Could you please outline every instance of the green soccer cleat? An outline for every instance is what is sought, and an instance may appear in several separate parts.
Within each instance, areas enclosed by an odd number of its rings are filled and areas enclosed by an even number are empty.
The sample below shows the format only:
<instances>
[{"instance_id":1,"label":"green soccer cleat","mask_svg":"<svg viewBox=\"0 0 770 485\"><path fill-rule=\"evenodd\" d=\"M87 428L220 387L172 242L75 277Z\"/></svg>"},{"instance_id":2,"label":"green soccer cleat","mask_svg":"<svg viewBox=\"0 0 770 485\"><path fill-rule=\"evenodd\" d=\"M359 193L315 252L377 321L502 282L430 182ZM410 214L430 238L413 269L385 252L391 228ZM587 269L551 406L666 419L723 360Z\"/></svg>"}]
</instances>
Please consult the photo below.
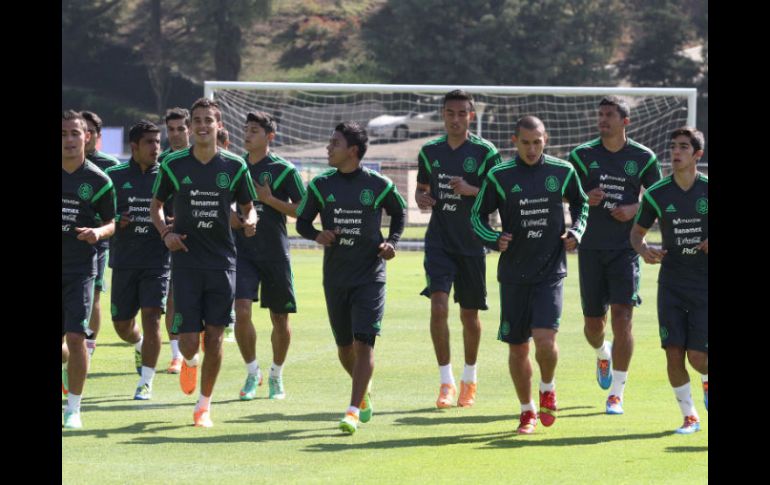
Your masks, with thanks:
<instances>
[{"instance_id":1,"label":"green soccer cleat","mask_svg":"<svg viewBox=\"0 0 770 485\"><path fill-rule=\"evenodd\" d=\"M360 411L359 418L360 422L365 423L369 422L372 416L373 410L372 404L371 397L368 391L361 402L360 407Z\"/></svg>"},{"instance_id":2,"label":"green soccer cleat","mask_svg":"<svg viewBox=\"0 0 770 485\"><path fill-rule=\"evenodd\" d=\"M142 360L142 355L141 351L135 349L134 355L135 359L135 364L137 373L141 378Z\"/></svg>"},{"instance_id":3,"label":"green soccer cleat","mask_svg":"<svg viewBox=\"0 0 770 485\"><path fill-rule=\"evenodd\" d=\"M152 390L148 383L138 387L137 388L134 396L134 400L150 400L152 396Z\"/></svg>"},{"instance_id":4,"label":"green soccer cleat","mask_svg":"<svg viewBox=\"0 0 770 485\"><path fill-rule=\"evenodd\" d=\"M259 387L262 383L262 376L260 371L257 375L248 375L244 385L240 392L239 399L246 401L255 399L258 385Z\"/></svg>"},{"instance_id":5,"label":"green soccer cleat","mask_svg":"<svg viewBox=\"0 0 770 485\"><path fill-rule=\"evenodd\" d=\"M269 399L286 399L285 391L283 386L282 377L270 377L268 382L269 386Z\"/></svg>"},{"instance_id":6,"label":"green soccer cleat","mask_svg":"<svg viewBox=\"0 0 770 485\"><path fill-rule=\"evenodd\" d=\"M64 429L79 429L83 427L82 424L80 413L79 411L73 412L69 412L65 411L64 416Z\"/></svg>"},{"instance_id":7,"label":"green soccer cleat","mask_svg":"<svg viewBox=\"0 0 770 485\"><path fill-rule=\"evenodd\" d=\"M344 432L352 435L356 432L359 420L357 416L351 412L348 412L344 418L340 421L339 425L339 429Z\"/></svg>"}]
</instances>

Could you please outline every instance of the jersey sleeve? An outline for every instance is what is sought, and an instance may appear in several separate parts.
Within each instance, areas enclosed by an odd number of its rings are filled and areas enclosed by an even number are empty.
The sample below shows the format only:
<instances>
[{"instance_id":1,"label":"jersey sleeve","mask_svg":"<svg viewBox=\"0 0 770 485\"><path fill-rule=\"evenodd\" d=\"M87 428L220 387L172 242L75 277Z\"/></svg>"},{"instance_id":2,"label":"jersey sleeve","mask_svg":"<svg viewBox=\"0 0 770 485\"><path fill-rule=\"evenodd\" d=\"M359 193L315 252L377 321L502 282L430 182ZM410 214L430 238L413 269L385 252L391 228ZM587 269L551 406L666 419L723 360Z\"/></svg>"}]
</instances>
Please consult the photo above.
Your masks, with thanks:
<instances>
[{"instance_id":1,"label":"jersey sleeve","mask_svg":"<svg viewBox=\"0 0 770 485\"><path fill-rule=\"evenodd\" d=\"M648 191L644 193L644 194L635 218L635 223L646 229L650 228L657 218L659 218L661 213L658 205Z\"/></svg>"},{"instance_id":2,"label":"jersey sleeve","mask_svg":"<svg viewBox=\"0 0 770 485\"><path fill-rule=\"evenodd\" d=\"M581 159L578 152L577 147L570 152L569 158L569 162L572 164L576 171L577 175L581 182L581 186L585 184L588 175L588 171L585 165Z\"/></svg>"},{"instance_id":3,"label":"jersey sleeve","mask_svg":"<svg viewBox=\"0 0 770 485\"><path fill-rule=\"evenodd\" d=\"M429 160L423 148L419 152L417 161L418 165L417 182L421 184L430 184L431 169Z\"/></svg>"},{"instance_id":4,"label":"jersey sleeve","mask_svg":"<svg viewBox=\"0 0 770 485\"><path fill-rule=\"evenodd\" d=\"M249 170L244 163L241 167L232 184L231 189L234 193L236 201L241 205L257 200L257 197L252 179Z\"/></svg>"},{"instance_id":5,"label":"jersey sleeve","mask_svg":"<svg viewBox=\"0 0 770 485\"><path fill-rule=\"evenodd\" d=\"M640 178L642 183L645 188L648 188L658 181L662 178L662 173L659 162L655 154L652 154L650 159L640 173Z\"/></svg>"},{"instance_id":6,"label":"jersey sleeve","mask_svg":"<svg viewBox=\"0 0 770 485\"><path fill-rule=\"evenodd\" d=\"M582 189L576 170L572 168L568 175L562 191L562 196L569 202L572 225L569 231L574 235L576 240L580 242L585 231L586 227L589 209L587 196Z\"/></svg>"},{"instance_id":7,"label":"jersey sleeve","mask_svg":"<svg viewBox=\"0 0 770 485\"><path fill-rule=\"evenodd\" d=\"M294 203L300 202L306 193L304 186L300 177L295 168L291 167L289 172L282 182L282 186L286 191L291 201Z\"/></svg>"},{"instance_id":8,"label":"jersey sleeve","mask_svg":"<svg viewBox=\"0 0 770 485\"><path fill-rule=\"evenodd\" d=\"M480 167L478 174L480 179L484 180L490 170L501 163L502 163L502 158L499 152L495 146L491 146L490 150L486 156Z\"/></svg>"},{"instance_id":9,"label":"jersey sleeve","mask_svg":"<svg viewBox=\"0 0 770 485\"><path fill-rule=\"evenodd\" d=\"M162 202L164 202L175 192L179 190L179 184L168 165L164 163L161 165L152 189L153 197Z\"/></svg>"},{"instance_id":10,"label":"jersey sleeve","mask_svg":"<svg viewBox=\"0 0 770 485\"><path fill-rule=\"evenodd\" d=\"M116 195L112 180L108 179L108 182L95 194L91 200L95 211L100 217L102 221L109 221L115 218L116 210Z\"/></svg>"},{"instance_id":11,"label":"jersey sleeve","mask_svg":"<svg viewBox=\"0 0 770 485\"><path fill-rule=\"evenodd\" d=\"M471 210L471 225L475 233L486 247L494 250L498 250L498 240L501 233L493 230L489 224L489 215L498 208L498 197L495 186L496 184L492 174L488 174L485 178Z\"/></svg>"},{"instance_id":12,"label":"jersey sleeve","mask_svg":"<svg viewBox=\"0 0 770 485\"><path fill-rule=\"evenodd\" d=\"M386 240L390 242L395 248L404 230L406 215L406 202L399 193L395 185L392 185L383 201L382 206L385 211L391 218L389 233Z\"/></svg>"},{"instance_id":13,"label":"jersey sleeve","mask_svg":"<svg viewBox=\"0 0 770 485\"><path fill-rule=\"evenodd\" d=\"M299 234L305 238L314 241L320 232L313 226L313 222L320 211L323 207L323 200L313 180L308 184L308 189L301 200L296 212L297 216L296 228Z\"/></svg>"}]
</instances>

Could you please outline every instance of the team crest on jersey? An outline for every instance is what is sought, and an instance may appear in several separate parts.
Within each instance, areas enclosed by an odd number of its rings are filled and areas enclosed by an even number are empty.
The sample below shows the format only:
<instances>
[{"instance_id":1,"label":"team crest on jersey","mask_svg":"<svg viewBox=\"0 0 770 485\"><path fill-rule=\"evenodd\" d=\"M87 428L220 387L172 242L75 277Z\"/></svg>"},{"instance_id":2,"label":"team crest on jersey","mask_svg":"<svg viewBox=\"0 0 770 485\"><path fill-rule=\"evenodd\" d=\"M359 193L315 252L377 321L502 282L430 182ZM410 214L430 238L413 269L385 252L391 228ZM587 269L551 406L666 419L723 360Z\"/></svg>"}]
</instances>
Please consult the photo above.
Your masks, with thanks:
<instances>
[{"instance_id":1,"label":"team crest on jersey","mask_svg":"<svg viewBox=\"0 0 770 485\"><path fill-rule=\"evenodd\" d=\"M696 203L696 210L699 214L703 214L704 215L708 213L708 199L706 198L699 198Z\"/></svg>"},{"instance_id":2,"label":"team crest on jersey","mask_svg":"<svg viewBox=\"0 0 770 485\"><path fill-rule=\"evenodd\" d=\"M272 176L270 172L263 172L259 175L258 179L260 184L263 185L271 185L272 183Z\"/></svg>"},{"instance_id":3,"label":"team crest on jersey","mask_svg":"<svg viewBox=\"0 0 770 485\"><path fill-rule=\"evenodd\" d=\"M230 182L230 178L228 174L224 172L221 172L217 174L216 179L216 184L218 187L223 189L229 186Z\"/></svg>"},{"instance_id":4,"label":"team crest on jersey","mask_svg":"<svg viewBox=\"0 0 770 485\"><path fill-rule=\"evenodd\" d=\"M636 161L630 160L625 163L624 170L627 175L632 176L637 174L638 170L638 165Z\"/></svg>"},{"instance_id":5,"label":"team crest on jersey","mask_svg":"<svg viewBox=\"0 0 770 485\"><path fill-rule=\"evenodd\" d=\"M77 192L79 197L84 200L90 200L93 195L93 189L91 185L87 183L82 183L79 187Z\"/></svg>"},{"instance_id":6,"label":"team crest on jersey","mask_svg":"<svg viewBox=\"0 0 770 485\"><path fill-rule=\"evenodd\" d=\"M549 176L546 178L545 185L546 189L551 192L556 192L559 188L559 181L557 177L553 176Z\"/></svg>"},{"instance_id":7,"label":"team crest on jersey","mask_svg":"<svg viewBox=\"0 0 770 485\"><path fill-rule=\"evenodd\" d=\"M464 172L471 173L475 172L477 167L477 163L476 159L472 157L469 157L464 160L463 165Z\"/></svg>"},{"instance_id":8,"label":"team crest on jersey","mask_svg":"<svg viewBox=\"0 0 770 485\"><path fill-rule=\"evenodd\" d=\"M374 201L374 194L372 190L368 189L365 189L361 191L359 201L365 206L369 206L370 204L371 206Z\"/></svg>"}]
</instances>

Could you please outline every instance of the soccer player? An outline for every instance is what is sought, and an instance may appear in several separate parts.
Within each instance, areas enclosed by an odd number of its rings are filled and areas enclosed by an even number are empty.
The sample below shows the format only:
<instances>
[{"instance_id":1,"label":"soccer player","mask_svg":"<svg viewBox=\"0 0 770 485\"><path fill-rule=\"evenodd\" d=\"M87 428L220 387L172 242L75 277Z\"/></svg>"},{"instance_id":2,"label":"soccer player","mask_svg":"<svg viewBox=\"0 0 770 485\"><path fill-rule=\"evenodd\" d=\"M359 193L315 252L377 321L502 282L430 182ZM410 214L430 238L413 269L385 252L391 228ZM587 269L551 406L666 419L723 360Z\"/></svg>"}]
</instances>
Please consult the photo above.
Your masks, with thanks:
<instances>
[{"instance_id":1,"label":"soccer player","mask_svg":"<svg viewBox=\"0 0 770 485\"><path fill-rule=\"evenodd\" d=\"M535 116L525 116L517 121L512 139L518 152L513 160L493 168L488 172L472 210L471 219L475 232L488 248L501 251L497 275L500 286L501 313L498 339L509 344L509 369L521 406L520 422L517 431L521 435L534 433L538 415L535 409L531 391L532 369L529 357L530 337L534 341L535 353L541 376L539 387L539 419L545 427L555 423L557 407L554 375L558 357L556 338L561 316L563 299L563 280L567 274L566 251L575 249L584 231L588 212L587 198L571 164L543 153L548 137L543 122ZM494 210L499 210L503 232L493 231L486 219ZM569 202L572 224L570 228L565 227L563 199Z\"/></svg>"},{"instance_id":2,"label":"soccer player","mask_svg":"<svg viewBox=\"0 0 770 485\"><path fill-rule=\"evenodd\" d=\"M296 217L296 210L305 193L304 187L294 165L270 151L269 143L275 138L277 126L271 115L263 112L249 112L246 117L244 131L244 145L247 151L244 155L258 196L255 206L258 217L256 237L246 238L240 228L240 220L236 213L232 213L232 225L236 230L236 244L237 248L235 310L236 316L235 335L247 369L246 381L240 393L240 400L250 400L255 399L257 388L263 381L256 354L256 334L252 319L252 302L260 300L258 293L261 284L261 308L268 308L273 329L271 336L273 358L268 381L270 399L285 399L285 393L282 377L282 371L291 339L291 329L289 323L289 313L296 313L296 301L289 255L289 244L286 226L286 216Z\"/></svg>"},{"instance_id":3,"label":"soccer player","mask_svg":"<svg viewBox=\"0 0 770 485\"><path fill-rule=\"evenodd\" d=\"M207 98L199 98L190 109L195 144L191 147L168 155L164 160L153 188L151 218L161 238L172 253L172 284L175 301L173 333L180 333L179 346L184 358L180 375L180 384L184 394L192 394L196 388L199 359L200 332L205 328L204 340L205 356L202 360L201 393L193 414L194 426L213 427L210 416L211 398L222 360L222 339L224 326L232 323L235 279L235 245L230 223L230 203L237 202L244 215L244 231L247 238L255 234L256 216L252 202L256 197L248 170L243 159L216 146L217 131L222 127L221 112L217 103ZM163 204L173 193L174 227L167 226L164 219Z\"/></svg>"},{"instance_id":4,"label":"soccer player","mask_svg":"<svg viewBox=\"0 0 770 485\"><path fill-rule=\"evenodd\" d=\"M169 285L170 259L169 250L161 240L149 214L153 185L159 170L157 159L160 151L160 129L153 123L143 120L131 127L129 137L132 155L128 162L106 170L114 184L117 200L117 226L112 241L112 252L109 266L113 269L111 301L112 317L117 334L125 341L135 345L136 367L140 377L134 396L134 400L149 400L152 395L152 386L161 346L160 321ZM136 326L134 318L141 309L142 331Z\"/></svg>"},{"instance_id":5,"label":"soccer player","mask_svg":"<svg viewBox=\"0 0 770 485\"><path fill-rule=\"evenodd\" d=\"M104 240L97 243L97 274L94 287L93 309L92 309L86 341L89 357L93 355L96 345L96 340L100 329L101 315L100 294L108 289L104 277L105 270L109 257L109 240ZM91 138L85 149L87 158L103 171L120 163L117 158L97 150L97 145L101 139L101 130L103 123L101 119L96 113L89 111L82 111L81 114L86 121Z\"/></svg>"},{"instance_id":6,"label":"soccer player","mask_svg":"<svg viewBox=\"0 0 770 485\"><path fill-rule=\"evenodd\" d=\"M598 126L600 137L577 147L570 153L570 160L576 168L582 186L589 198L589 216L586 231L578 249L581 301L584 318L584 334L597 355L596 377L600 388L609 390L606 406L606 414L623 414L623 395L633 349L632 322L633 307L642 304L638 291L640 275L639 257L630 245L629 235L638 206L641 186L648 188L662 177L657 157L651 150L627 137L625 131L630 122L630 111L627 103L617 96L606 96L600 101L598 109ZM611 313L611 322L614 338L612 344L604 339L608 307Z\"/></svg>"},{"instance_id":7,"label":"soccer player","mask_svg":"<svg viewBox=\"0 0 770 485\"><path fill-rule=\"evenodd\" d=\"M217 146L225 150L227 150L230 144L229 133L224 127L221 131L218 131L217 138Z\"/></svg>"},{"instance_id":8,"label":"soccer player","mask_svg":"<svg viewBox=\"0 0 770 485\"><path fill-rule=\"evenodd\" d=\"M475 115L471 94L460 90L454 90L444 96L442 113L447 134L424 145L418 154L418 169L415 199L419 209L433 209L425 238L425 250L424 267L428 282L427 287L420 293L431 300L430 330L440 374L440 388L436 406L441 409L453 406L457 390L450 360L450 347L448 317L449 309L448 296L454 283L454 301L459 303L463 334L465 364L457 406L470 407L475 401L477 386L477 358L481 334L481 323L477 312L486 308L485 254L483 245L475 236L470 223L470 212L482 182L490 168L500 163L500 155L493 144L468 132Z\"/></svg>"},{"instance_id":9,"label":"soccer player","mask_svg":"<svg viewBox=\"0 0 770 485\"><path fill-rule=\"evenodd\" d=\"M376 336L380 334L385 302L386 261L394 258L396 246L403 230L405 218L405 202L390 179L360 166L367 149L368 136L365 129L353 121L336 125L327 148L329 164L332 168L313 179L297 210L297 230L304 237L324 246L323 283L329 318L342 366L353 379L349 406L339 426L342 431L350 434L355 433L360 422L367 423L372 417L370 382L374 367L374 348ZM391 217L388 239L383 238L381 231L382 209ZM312 222L320 212L322 231L315 229Z\"/></svg>"},{"instance_id":10,"label":"soccer player","mask_svg":"<svg viewBox=\"0 0 770 485\"><path fill-rule=\"evenodd\" d=\"M94 284L97 272L97 255L96 242L109 238L114 233L115 197L112 182L102 170L86 159L85 148L91 137L86 121L82 115L71 110L63 111L62 122L62 347L63 378L66 374L67 404L64 414L64 428L82 428L80 404L89 362L85 340L94 296Z\"/></svg>"},{"instance_id":11,"label":"soccer player","mask_svg":"<svg viewBox=\"0 0 770 485\"><path fill-rule=\"evenodd\" d=\"M161 153L158 159L160 164L167 155L173 152L185 149L190 145L189 140L190 117L188 109L176 107L167 110L165 117L166 130L169 143L169 147ZM182 357L178 343L179 335L172 332L174 311L173 298L173 292L170 287L166 304L165 326L167 331L172 352L172 359L167 369L167 373L177 374L181 371ZM167 219L171 219L169 214L165 214Z\"/></svg>"},{"instance_id":12,"label":"soccer player","mask_svg":"<svg viewBox=\"0 0 770 485\"><path fill-rule=\"evenodd\" d=\"M675 432L681 434L692 434L700 429L699 417L692 399L689 376L685 364L685 357L701 375L705 405L708 411L708 177L697 171L697 162L703 154L705 143L704 135L695 128L684 126L671 133L671 153L673 174L664 178L649 188L645 193L630 236L631 245L648 264L661 264L658 281L658 315L661 344L666 353L668 377L685 421ZM655 220L659 221L662 234L662 249L649 247L644 236Z\"/></svg>"}]
</instances>

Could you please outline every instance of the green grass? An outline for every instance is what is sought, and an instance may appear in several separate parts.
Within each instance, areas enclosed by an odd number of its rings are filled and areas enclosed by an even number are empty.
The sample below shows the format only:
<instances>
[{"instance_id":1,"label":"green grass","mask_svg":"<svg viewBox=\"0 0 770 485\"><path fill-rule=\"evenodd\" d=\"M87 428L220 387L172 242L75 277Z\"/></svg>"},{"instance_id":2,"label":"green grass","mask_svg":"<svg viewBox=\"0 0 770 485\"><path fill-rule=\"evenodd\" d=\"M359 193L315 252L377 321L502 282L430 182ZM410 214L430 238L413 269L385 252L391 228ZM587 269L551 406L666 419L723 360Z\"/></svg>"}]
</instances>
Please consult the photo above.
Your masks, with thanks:
<instances>
[{"instance_id":1,"label":"green grass","mask_svg":"<svg viewBox=\"0 0 770 485\"><path fill-rule=\"evenodd\" d=\"M583 338L575 255L570 257L562 323L558 338L560 356L556 377L560 410L556 424L548 429L539 424L534 436L520 437L514 434L519 408L507 368L507 346L496 340L499 312L498 286L495 280L496 254L488 256L488 287L490 311L482 312L483 333L479 359L479 394L474 408L434 409L439 380L429 332L429 301L418 294L424 284L421 252L403 252L388 266L388 297L382 337L377 340L373 395L374 417L353 436L344 436L336 429L349 400L350 380L338 363L321 288L321 251L305 250L292 252L300 313L292 316L293 340L284 372L287 400L269 401L265 382L256 401L240 402L237 396L246 373L235 343L225 343L223 366L213 396L212 417L216 427L209 429L192 428L192 410L198 395L186 396L179 390L177 375L157 374L152 402L132 401L136 380L131 346L120 342L106 317L82 400L84 430L62 430L62 484L274 483L580 483L705 483L708 479L708 415L703 406L698 375L691 371L694 400L701 415L703 431L690 436L675 436L671 431L681 423L681 415L667 380L664 354L659 346L655 308L657 267L644 265L641 295L645 303L635 311L634 330L636 345L625 395L625 416L604 415L605 392L597 386L594 376L595 356ZM269 324L266 312L255 307L258 358L264 369L270 365ZM462 370L462 341L457 306L449 312L455 377L459 380ZM165 369L171 353L164 343L158 367ZM107 294L101 305L109 309Z\"/></svg>"}]
</instances>

